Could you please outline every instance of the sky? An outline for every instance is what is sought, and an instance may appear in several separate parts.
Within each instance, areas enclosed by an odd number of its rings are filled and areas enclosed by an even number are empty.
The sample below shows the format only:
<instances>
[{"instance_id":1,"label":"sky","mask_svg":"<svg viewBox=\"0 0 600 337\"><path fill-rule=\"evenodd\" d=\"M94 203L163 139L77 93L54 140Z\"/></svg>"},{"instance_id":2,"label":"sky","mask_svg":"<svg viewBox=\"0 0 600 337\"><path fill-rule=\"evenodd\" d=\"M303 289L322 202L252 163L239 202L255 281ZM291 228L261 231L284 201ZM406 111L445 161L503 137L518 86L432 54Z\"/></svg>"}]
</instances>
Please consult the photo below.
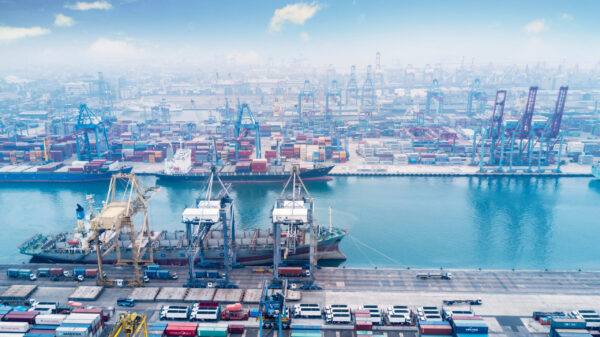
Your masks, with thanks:
<instances>
[{"instance_id":1,"label":"sky","mask_svg":"<svg viewBox=\"0 0 600 337\"><path fill-rule=\"evenodd\" d=\"M600 1L507 0L503 1L359 0L279 1L257 0L164 0L108 0L86 1L42 0L0 0L0 71L13 68L40 67L158 66L247 65L288 62L301 59L316 67L332 64L339 68L354 64L373 64L377 50L381 53L382 65L458 64L464 59L466 63L527 64L542 62L549 64L578 64L583 67L592 67L600 61L600 21L596 19L600 9Z\"/></svg>"}]
</instances>

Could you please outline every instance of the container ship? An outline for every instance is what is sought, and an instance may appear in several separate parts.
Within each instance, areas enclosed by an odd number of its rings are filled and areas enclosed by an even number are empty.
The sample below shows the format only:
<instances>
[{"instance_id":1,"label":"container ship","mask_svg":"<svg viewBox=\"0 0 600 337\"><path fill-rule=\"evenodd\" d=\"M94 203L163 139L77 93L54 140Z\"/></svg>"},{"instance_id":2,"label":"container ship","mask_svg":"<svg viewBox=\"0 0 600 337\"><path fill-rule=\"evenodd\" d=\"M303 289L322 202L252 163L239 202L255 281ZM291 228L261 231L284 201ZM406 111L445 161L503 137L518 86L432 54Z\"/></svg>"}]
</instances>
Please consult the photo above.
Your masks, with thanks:
<instances>
[{"instance_id":1,"label":"container ship","mask_svg":"<svg viewBox=\"0 0 600 337\"><path fill-rule=\"evenodd\" d=\"M89 161L76 161L69 165L60 162L43 165L7 165L0 168L0 183L11 183L15 182L24 183L28 182L47 183L78 183L85 182L106 181L110 180L113 174L121 172L128 173L132 171L132 166L127 166L122 164L117 161L109 161L100 159Z\"/></svg>"},{"instance_id":2,"label":"container ship","mask_svg":"<svg viewBox=\"0 0 600 337\"><path fill-rule=\"evenodd\" d=\"M74 263L97 264L96 245L85 240L90 233L89 227L85 232L77 230L72 233L63 232L55 235L48 235L38 234L28 240L19 247L20 253L31 256L31 262L58 263ZM243 231L236 230L236 247L237 261L244 265L268 265L273 263L273 248L272 229L256 229ZM152 248L153 259L157 264L174 265L184 265L188 263L187 252L187 241L185 231L160 231L152 233L152 237L145 244ZM338 261L346 259L345 255L338 250L338 243L346 236L346 231L336 228L326 229L320 228L318 238L318 248L317 257L319 261ZM208 248L204 250L205 261L223 261L223 232L218 229L212 229L207 236L206 244ZM288 252L288 259L295 260L308 260L309 254L308 233L299 236L295 252ZM123 239L123 234L120 234L120 251L123 259L131 258L131 242ZM104 263L114 263L117 258L114 249L103 258ZM103 242L102 247L110 247L114 236L109 234L102 237Z\"/></svg>"},{"instance_id":3,"label":"container ship","mask_svg":"<svg viewBox=\"0 0 600 337\"><path fill-rule=\"evenodd\" d=\"M284 163L281 165L269 165L266 159L253 159L255 160L240 161L235 165L218 166L218 170L219 176L224 183L283 183L289 178L292 167L292 163ZM191 150L187 149L180 149L174 154L172 159L165 161L165 167L163 171L156 174L160 181L168 181L204 182L210 175L211 171L210 167L194 168L191 159ZM300 167L300 176L303 181L325 181L333 179L327 175L333 169L334 165L327 165L305 164Z\"/></svg>"}]
</instances>

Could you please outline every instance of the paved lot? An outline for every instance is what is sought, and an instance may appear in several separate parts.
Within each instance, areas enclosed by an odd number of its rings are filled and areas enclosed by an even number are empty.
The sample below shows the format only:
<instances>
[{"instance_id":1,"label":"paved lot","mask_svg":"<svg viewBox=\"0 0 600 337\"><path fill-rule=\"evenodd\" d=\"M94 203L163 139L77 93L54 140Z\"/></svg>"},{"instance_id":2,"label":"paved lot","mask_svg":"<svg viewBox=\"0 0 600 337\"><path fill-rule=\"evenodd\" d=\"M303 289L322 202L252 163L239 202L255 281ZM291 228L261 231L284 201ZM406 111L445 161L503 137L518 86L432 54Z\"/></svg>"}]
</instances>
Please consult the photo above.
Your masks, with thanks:
<instances>
[{"instance_id":1,"label":"paved lot","mask_svg":"<svg viewBox=\"0 0 600 337\"><path fill-rule=\"evenodd\" d=\"M407 270L331 268L324 268L315 272L318 285L324 287L322 291L302 292L302 302L322 304L345 303L355 307L364 304L395 305L407 305L414 308L425 305L442 306L443 299L466 299L483 298L483 305L472 307L476 314L483 316L488 323L491 335L512 337L521 336L547 336L547 329L529 318L533 311L567 311L586 308L600 310L600 272L502 271L452 270L453 280L420 280L414 276L420 272L441 272L437 270ZM14 284L35 284L39 286L31 297L40 300L57 300L64 303L77 285L95 285L95 280L89 280L79 283L69 280L55 281L40 279L35 282L7 279L5 269L16 266L1 265L0 270L0 292ZM253 273L251 267L232 271L232 281L243 289L258 289L263 279L270 278L270 274ZM101 307L115 307L117 298L130 296L131 288L105 288L97 300L86 302L86 305ZM179 274L180 280L152 280L147 287L182 287L187 274L187 268L183 266L163 267ZM179 302L153 302L136 303L135 311L147 313L150 323L157 320L160 306ZM375 334L384 334L388 337L417 337L416 328L400 328L386 327ZM323 337L356 337L351 326L345 327L327 327ZM113 277L128 277L131 269L106 266L106 272ZM258 330L250 327L242 337L258 337ZM20 265L17 267L36 269L47 265ZM256 327L257 322L252 320L245 323ZM314 320L308 324L321 324L322 320ZM77 266L69 265L64 268L72 269ZM305 324L297 319L296 324ZM118 314L121 308L116 308Z\"/></svg>"}]
</instances>

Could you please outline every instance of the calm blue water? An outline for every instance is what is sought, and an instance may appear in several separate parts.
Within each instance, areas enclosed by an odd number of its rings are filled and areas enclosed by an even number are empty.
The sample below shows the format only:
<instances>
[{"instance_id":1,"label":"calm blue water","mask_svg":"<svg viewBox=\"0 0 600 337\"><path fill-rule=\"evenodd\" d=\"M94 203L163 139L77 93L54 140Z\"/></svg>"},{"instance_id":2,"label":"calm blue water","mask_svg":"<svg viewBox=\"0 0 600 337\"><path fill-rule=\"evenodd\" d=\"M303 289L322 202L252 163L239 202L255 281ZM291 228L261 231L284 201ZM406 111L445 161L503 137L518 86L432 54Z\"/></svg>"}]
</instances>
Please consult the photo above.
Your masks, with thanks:
<instances>
[{"instance_id":1,"label":"calm blue water","mask_svg":"<svg viewBox=\"0 0 600 337\"><path fill-rule=\"evenodd\" d=\"M346 266L412 267L554 269L600 269L600 182L585 178L451 178L429 177L346 177L327 182L311 182L308 187L316 202L318 222L328 225L328 206L333 208L333 225L349 229L350 236L343 240L340 248L347 256ZM72 229L75 225L74 214L76 202L85 205L85 194L96 194L97 206L105 196L108 182L83 185L58 186L50 184L20 185L0 185L0 221L5 234L0 236L0 262L26 261L17 251L18 245L37 232L53 232ZM271 207L283 186L275 185L242 185L234 187L238 226L242 228L268 227ZM201 185L177 184L163 187L151 202L150 222L153 229L181 229L180 214L187 204L191 206L201 191ZM144 183L153 183L155 179L146 177Z\"/></svg>"}]
</instances>

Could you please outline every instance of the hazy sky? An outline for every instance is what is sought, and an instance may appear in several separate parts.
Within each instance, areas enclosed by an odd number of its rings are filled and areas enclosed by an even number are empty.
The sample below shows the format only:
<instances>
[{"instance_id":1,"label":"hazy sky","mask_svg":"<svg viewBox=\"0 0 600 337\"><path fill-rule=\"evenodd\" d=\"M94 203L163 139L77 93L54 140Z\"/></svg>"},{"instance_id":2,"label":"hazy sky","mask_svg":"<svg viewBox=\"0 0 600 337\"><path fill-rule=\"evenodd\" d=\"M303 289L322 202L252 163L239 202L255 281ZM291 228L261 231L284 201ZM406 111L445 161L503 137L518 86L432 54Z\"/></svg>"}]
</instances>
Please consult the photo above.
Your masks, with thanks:
<instances>
[{"instance_id":1,"label":"hazy sky","mask_svg":"<svg viewBox=\"0 0 600 337\"><path fill-rule=\"evenodd\" d=\"M373 63L376 50L382 52L382 65L393 63L423 65L427 63L459 63L464 56L465 61L530 64L540 61L556 64L563 62L588 66L596 64L600 59L600 22L597 18L600 8L600 1L481 1L368 0L340 1L326 0L313 2L228 0L200 1L142 1L109 0L103 1L20 0L0 0L0 70L13 67L72 65L91 66L120 64L124 65L247 64L264 63L271 57L276 61L303 58L318 66L332 64L341 67L351 64Z\"/></svg>"}]
</instances>

